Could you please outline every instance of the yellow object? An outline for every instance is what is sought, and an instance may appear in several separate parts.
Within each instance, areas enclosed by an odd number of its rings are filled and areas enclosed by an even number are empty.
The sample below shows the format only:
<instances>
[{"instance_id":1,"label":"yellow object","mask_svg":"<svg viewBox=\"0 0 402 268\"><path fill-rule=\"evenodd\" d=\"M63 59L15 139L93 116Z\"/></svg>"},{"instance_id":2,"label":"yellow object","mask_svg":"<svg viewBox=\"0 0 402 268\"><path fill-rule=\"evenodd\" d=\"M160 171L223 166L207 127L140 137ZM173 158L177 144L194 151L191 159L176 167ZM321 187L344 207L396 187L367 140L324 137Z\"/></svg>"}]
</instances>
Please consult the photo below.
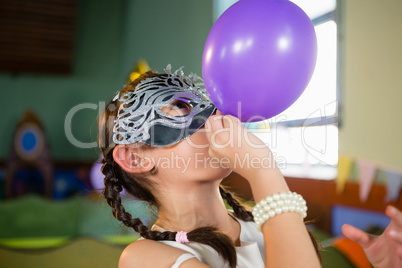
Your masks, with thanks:
<instances>
[{"instance_id":1,"label":"yellow object","mask_svg":"<svg viewBox=\"0 0 402 268\"><path fill-rule=\"evenodd\" d=\"M351 157L343 156L339 156L338 167L338 175L336 181L336 191L339 195L343 192L346 181L349 179L353 163L353 159Z\"/></svg>"},{"instance_id":2,"label":"yellow object","mask_svg":"<svg viewBox=\"0 0 402 268\"><path fill-rule=\"evenodd\" d=\"M147 62L143 59L139 59L134 67L132 71L129 75L128 83L132 82L133 81L139 77L142 74L150 70L150 68Z\"/></svg>"}]
</instances>

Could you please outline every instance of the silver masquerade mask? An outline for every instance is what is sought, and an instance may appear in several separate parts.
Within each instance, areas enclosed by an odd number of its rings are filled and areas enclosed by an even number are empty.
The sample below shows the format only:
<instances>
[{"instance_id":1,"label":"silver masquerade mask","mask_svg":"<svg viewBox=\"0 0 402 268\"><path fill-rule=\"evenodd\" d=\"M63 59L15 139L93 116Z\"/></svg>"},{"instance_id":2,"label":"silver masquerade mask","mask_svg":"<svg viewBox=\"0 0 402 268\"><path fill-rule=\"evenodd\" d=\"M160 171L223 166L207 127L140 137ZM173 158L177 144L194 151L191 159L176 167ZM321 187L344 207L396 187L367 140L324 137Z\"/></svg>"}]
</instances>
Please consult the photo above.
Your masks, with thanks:
<instances>
[{"instance_id":1,"label":"silver masquerade mask","mask_svg":"<svg viewBox=\"0 0 402 268\"><path fill-rule=\"evenodd\" d=\"M113 140L115 144L129 144L140 142L148 144L152 146L167 146L177 143L191 135L204 125L209 116L215 111L215 107L209 99L205 90L193 84L201 78L195 75L185 76L181 68L172 74L170 64L166 69L166 74L160 74L155 77L145 79L138 84L135 91L127 93L121 96L117 95L113 100L119 100L121 103L114 123L113 132Z\"/></svg>"}]
</instances>

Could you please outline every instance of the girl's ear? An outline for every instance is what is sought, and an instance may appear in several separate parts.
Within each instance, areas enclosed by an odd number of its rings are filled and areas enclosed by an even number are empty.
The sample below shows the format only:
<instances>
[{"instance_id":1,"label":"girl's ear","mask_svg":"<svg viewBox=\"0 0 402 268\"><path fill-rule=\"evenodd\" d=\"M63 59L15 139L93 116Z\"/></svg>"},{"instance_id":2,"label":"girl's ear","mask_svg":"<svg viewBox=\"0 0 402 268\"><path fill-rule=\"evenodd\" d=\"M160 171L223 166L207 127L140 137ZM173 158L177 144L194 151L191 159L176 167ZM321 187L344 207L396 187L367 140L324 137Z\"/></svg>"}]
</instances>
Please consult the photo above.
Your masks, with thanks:
<instances>
[{"instance_id":1,"label":"girl's ear","mask_svg":"<svg viewBox=\"0 0 402 268\"><path fill-rule=\"evenodd\" d=\"M155 165L149 158L141 156L139 148L134 148L124 145L117 145L113 151L113 158L116 163L124 170L129 173L144 173L149 171L153 169Z\"/></svg>"}]
</instances>

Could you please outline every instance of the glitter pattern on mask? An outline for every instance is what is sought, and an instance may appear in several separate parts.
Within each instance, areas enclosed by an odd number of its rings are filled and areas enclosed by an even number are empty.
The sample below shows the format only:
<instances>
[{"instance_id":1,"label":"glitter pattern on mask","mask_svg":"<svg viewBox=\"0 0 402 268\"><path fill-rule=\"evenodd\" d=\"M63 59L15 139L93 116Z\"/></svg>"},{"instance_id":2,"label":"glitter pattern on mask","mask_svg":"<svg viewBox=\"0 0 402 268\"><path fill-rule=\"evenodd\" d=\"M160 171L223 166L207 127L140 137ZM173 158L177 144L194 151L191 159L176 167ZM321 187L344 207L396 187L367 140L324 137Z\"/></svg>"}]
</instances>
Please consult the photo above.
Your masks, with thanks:
<instances>
[{"instance_id":1,"label":"glitter pattern on mask","mask_svg":"<svg viewBox=\"0 0 402 268\"><path fill-rule=\"evenodd\" d=\"M204 110L213 106L205 90L195 85L194 82L201 79L193 74L185 76L181 68L171 74L170 64L166 69L166 74L161 74L155 77L145 79L138 84L134 92L129 92L119 97L119 93L115 98L121 102L114 124L113 131L113 141L117 144L130 144L138 142L144 142L150 139L150 128L157 124L163 125L169 128L176 129L184 129L189 127L194 117ZM192 108L188 115L174 116L162 112L161 108L170 104L176 100L186 101L191 104ZM183 137L176 141L172 141L175 143L187 137ZM149 145L153 145L151 141Z\"/></svg>"}]
</instances>

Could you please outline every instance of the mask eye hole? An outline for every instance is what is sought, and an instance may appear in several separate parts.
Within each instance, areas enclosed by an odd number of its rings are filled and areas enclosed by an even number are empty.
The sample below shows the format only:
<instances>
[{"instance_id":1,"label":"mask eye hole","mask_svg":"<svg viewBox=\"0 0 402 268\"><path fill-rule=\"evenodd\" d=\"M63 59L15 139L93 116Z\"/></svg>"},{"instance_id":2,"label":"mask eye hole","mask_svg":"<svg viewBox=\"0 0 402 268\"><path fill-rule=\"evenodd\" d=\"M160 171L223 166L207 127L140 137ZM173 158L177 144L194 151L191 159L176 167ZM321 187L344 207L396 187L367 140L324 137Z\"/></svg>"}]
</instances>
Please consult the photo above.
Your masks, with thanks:
<instances>
[{"instance_id":1,"label":"mask eye hole","mask_svg":"<svg viewBox=\"0 0 402 268\"><path fill-rule=\"evenodd\" d=\"M184 116L188 115L192 111L193 107L190 102L191 101L183 98L178 98L173 101L167 105L161 108L162 112L175 117Z\"/></svg>"}]
</instances>

